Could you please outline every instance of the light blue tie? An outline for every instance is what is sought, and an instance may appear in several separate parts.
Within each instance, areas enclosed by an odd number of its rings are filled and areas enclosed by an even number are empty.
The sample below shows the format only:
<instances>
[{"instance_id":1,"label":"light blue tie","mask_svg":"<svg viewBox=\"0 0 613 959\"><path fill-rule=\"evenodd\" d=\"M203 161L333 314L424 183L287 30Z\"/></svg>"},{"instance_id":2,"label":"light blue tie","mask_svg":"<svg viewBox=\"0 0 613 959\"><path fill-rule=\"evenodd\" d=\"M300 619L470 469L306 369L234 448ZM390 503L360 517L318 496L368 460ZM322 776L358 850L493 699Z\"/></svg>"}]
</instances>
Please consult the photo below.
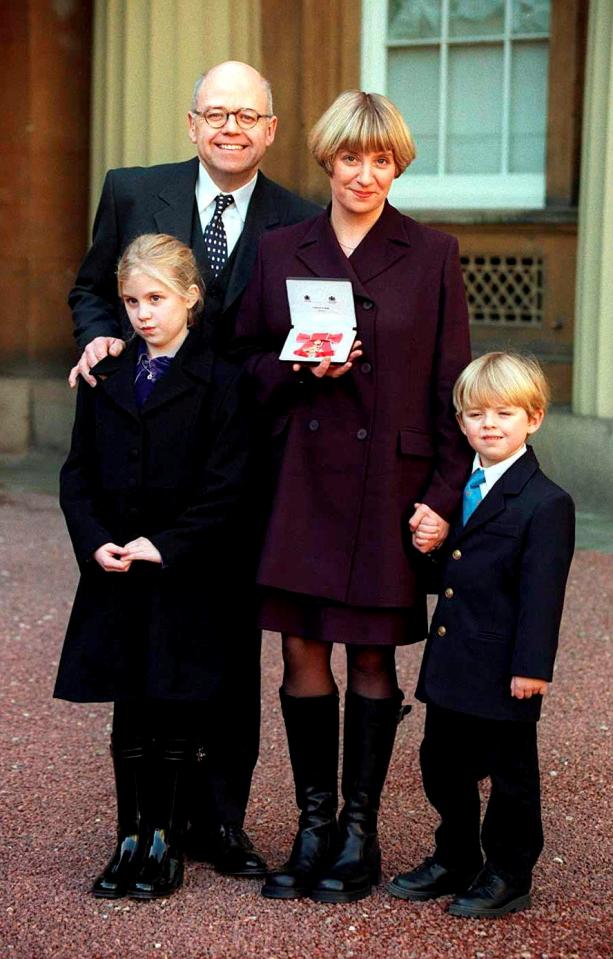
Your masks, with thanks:
<instances>
[{"instance_id":1,"label":"light blue tie","mask_svg":"<svg viewBox=\"0 0 613 959\"><path fill-rule=\"evenodd\" d=\"M482 495L480 487L485 481L484 469L478 468L471 476L465 487L463 495L463 523L466 524L474 511L482 500Z\"/></svg>"}]
</instances>

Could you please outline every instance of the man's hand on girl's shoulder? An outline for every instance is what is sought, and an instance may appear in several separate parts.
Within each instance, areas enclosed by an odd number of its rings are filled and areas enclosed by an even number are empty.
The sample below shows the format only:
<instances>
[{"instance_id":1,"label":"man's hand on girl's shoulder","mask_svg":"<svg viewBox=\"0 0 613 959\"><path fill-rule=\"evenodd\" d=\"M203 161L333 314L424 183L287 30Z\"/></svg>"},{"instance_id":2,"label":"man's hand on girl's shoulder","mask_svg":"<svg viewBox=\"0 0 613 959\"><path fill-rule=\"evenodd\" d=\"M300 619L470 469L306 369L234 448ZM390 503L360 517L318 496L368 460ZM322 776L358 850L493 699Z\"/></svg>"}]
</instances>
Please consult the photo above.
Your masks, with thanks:
<instances>
[{"instance_id":1,"label":"man's hand on girl's shoulder","mask_svg":"<svg viewBox=\"0 0 613 959\"><path fill-rule=\"evenodd\" d=\"M71 370L68 378L69 386L74 390L80 376L92 387L96 386L96 379L89 372L94 366L108 355L117 356L125 349L125 342L120 338L99 336L86 345L79 361Z\"/></svg>"}]
</instances>

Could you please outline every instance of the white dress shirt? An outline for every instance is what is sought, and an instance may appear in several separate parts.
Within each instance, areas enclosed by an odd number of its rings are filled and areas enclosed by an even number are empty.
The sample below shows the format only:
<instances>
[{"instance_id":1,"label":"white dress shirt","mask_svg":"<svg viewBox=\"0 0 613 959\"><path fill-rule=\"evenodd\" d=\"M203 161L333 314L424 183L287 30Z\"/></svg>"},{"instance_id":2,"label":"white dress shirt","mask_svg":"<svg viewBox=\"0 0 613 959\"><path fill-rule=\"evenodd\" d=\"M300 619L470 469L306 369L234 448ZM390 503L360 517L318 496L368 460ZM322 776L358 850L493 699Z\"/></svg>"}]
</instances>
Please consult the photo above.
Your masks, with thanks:
<instances>
[{"instance_id":1,"label":"white dress shirt","mask_svg":"<svg viewBox=\"0 0 613 959\"><path fill-rule=\"evenodd\" d=\"M505 459L489 467L483 467L480 461L478 452L476 453L473 463L473 473L478 469L482 468L486 479L480 486L482 497L483 500L493 486L501 477L513 464L517 460L528 450L525 442L517 451Z\"/></svg>"},{"instance_id":2,"label":"white dress shirt","mask_svg":"<svg viewBox=\"0 0 613 959\"><path fill-rule=\"evenodd\" d=\"M257 174L246 184L235 191L230 191L235 201L227 207L222 214L222 220L226 234L228 255L230 255L239 239L243 229L249 204L255 187ZM221 193L229 196L214 183L205 167L200 163L195 193L201 226L203 231L211 220L215 209L215 197Z\"/></svg>"}]
</instances>

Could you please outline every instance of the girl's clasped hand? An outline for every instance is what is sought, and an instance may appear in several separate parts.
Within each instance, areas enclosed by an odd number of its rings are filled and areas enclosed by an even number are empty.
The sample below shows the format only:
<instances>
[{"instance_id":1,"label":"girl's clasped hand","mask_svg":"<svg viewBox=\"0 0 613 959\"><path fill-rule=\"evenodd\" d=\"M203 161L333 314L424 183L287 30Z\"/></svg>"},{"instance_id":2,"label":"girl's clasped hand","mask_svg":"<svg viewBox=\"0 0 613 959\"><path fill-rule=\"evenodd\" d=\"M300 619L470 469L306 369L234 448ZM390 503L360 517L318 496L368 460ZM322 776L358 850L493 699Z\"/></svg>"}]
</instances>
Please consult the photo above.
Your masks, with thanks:
<instances>
[{"instance_id":1,"label":"girl's clasped hand","mask_svg":"<svg viewBox=\"0 0 613 959\"><path fill-rule=\"evenodd\" d=\"M133 561L138 560L161 564L162 558L160 553L150 540L145 537L139 537L122 547L112 543L103 544L92 556L105 572L116 572L123 573L128 572Z\"/></svg>"}]
</instances>

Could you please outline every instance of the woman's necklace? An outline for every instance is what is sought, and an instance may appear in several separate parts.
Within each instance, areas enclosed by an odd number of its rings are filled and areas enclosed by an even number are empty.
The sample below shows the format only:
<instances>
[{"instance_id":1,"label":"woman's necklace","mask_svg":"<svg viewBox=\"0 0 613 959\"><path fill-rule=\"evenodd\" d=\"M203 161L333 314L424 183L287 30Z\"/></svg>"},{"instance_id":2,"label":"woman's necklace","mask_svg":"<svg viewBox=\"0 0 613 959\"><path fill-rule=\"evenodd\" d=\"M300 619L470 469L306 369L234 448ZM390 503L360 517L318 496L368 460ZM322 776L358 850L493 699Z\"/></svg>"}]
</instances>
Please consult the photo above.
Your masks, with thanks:
<instances>
[{"instance_id":1,"label":"woman's necklace","mask_svg":"<svg viewBox=\"0 0 613 959\"><path fill-rule=\"evenodd\" d=\"M336 213L333 200L333 206L330 218L330 224L337 240L345 255L349 257L358 247L362 242L380 213L379 210L374 218L370 214L366 219L362 216L340 216Z\"/></svg>"}]
</instances>

